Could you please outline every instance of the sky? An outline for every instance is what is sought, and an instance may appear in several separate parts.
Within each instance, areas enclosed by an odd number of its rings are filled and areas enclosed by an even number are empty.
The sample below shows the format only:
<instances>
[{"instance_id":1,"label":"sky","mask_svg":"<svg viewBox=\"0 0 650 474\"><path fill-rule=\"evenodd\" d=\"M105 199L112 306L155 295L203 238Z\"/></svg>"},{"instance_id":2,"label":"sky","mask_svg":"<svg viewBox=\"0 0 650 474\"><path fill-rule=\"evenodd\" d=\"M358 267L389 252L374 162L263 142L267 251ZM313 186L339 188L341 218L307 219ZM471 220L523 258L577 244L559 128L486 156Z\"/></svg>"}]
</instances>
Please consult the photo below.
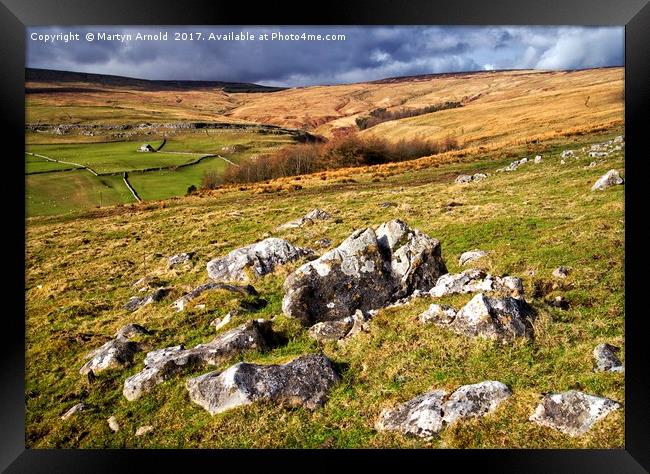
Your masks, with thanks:
<instances>
[{"instance_id":1,"label":"sky","mask_svg":"<svg viewBox=\"0 0 650 474\"><path fill-rule=\"evenodd\" d=\"M290 87L370 81L389 77L450 72L509 69L532 69L559 70L624 65L624 27L528 27L517 26L471 27L431 26L339 27L291 26L155 27L113 26L57 27L27 27L27 67L116 75L146 79L231 81ZM300 38L303 33L309 35L344 35L346 39L313 41ZM167 32L167 39L137 38L137 33L153 35ZM254 39L222 39L230 33ZM101 33L132 36L102 38ZM186 34L177 41L175 33ZM87 38L88 33L94 35L91 42Z\"/></svg>"}]
</instances>

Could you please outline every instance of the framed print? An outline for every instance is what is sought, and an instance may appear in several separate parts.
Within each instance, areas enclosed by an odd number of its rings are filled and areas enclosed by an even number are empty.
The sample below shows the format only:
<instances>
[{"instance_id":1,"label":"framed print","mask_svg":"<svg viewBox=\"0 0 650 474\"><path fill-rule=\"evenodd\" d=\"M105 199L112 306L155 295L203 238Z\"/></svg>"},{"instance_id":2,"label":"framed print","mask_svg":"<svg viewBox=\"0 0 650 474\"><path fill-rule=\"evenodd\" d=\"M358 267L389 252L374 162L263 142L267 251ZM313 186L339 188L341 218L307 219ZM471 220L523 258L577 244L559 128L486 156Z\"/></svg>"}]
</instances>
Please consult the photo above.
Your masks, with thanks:
<instances>
[{"instance_id":1,"label":"framed print","mask_svg":"<svg viewBox=\"0 0 650 474\"><path fill-rule=\"evenodd\" d=\"M256 7L222 2L70 2L3 1L1 20L3 130L7 131L7 227L13 249L4 256L22 278L7 278L11 303L3 352L1 466L8 472L62 472L109 471L192 462L337 467L344 464L473 467L508 472L648 472L648 381L642 340L641 235L643 142L647 99L649 8L644 0L618 2L480 2L334 3L316 13L294 2Z\"/></svg>"}]
</instances>

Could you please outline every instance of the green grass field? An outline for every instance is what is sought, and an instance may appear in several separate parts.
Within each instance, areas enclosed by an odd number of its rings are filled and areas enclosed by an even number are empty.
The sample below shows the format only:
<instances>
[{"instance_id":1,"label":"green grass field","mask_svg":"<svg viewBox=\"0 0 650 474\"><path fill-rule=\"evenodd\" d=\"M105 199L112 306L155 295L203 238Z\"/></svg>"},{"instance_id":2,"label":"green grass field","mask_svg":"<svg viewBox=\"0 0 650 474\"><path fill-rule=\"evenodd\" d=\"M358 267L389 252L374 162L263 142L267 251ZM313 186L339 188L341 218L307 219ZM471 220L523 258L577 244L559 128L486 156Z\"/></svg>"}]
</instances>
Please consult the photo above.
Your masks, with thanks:
<instances>
[{"instance_id":1,"label":"green grass field","mask_svg":"<svg viewBox=\"0 0 650 474\"><path fill-rule=\"evenodd\" d=\"M624 359L624 185L590 193L591 184L612 167L624 174L624 155L619 151L590 169L587 156L560 165L560 151L610 139L621 130L517 148L510 157L500 150L464 157L460 162L401 173L375 180L371 172L352 174L353 182L302 178L302 189L259 194L259 186L173 200L161 204L145 203L82 213L27 219L26 264L26 414L27 447L32 448L61 447L114 448L383 447L462 448L624 448L624 409L613 412L582 437L573 438L527 421L542 393L575 389L625 402L624 373L593 373L592 350L603 341L621 347ZM253 283L269 305L259 311L241 313L220 333L253 318L274 318L274 329L285 333L288 343L265 353L255 352L200 371L171 378L140 399L129 403L121 394L124 379L141 370L145 352L136 355L134 367L102 372L91 385L79 373L86 353L107 341L123 324L139 323L155 332L142 338L149 350L182 343L188 347L210 340L216 335L209 322L239 306L239 298L222 291L207 292L179 314L169 304L190 288L207 281L206 262L235 248L275 234L297 245L316 247L314 241L327 236L336 246L355 229L377 225L396 217L440 240L449 272L459 271L459 254L476 247L491 253L480 265L495 274L511 274L523 278L527 300L538 310L534 339L503 346L483 340L469 339L439 327L418 325L415 317L434 300L425 298L403 307L382 310L371 322L371 332L359 334L343 348L331 343L322 346L309 338L305 329L281 313L282 282L299 261ZM260 363L280 363L320 349L337 364L343 378L323 408L313 412L257 403L212 416L189 400L184 381L192 375L225 368L239 360ZM435 388L452 389L487 379L504 381L514 392L493 414L449 427L432 441L373 430L380 410ZM130 284L144 275L156 275L174 289L165 300L130 314L121 307L134 293ZM274 228L319 206L341 219L277 233ZM562 264L573 269L561 288L533 297L533 288L550 286L552 270ZM195 265L186 271L166 269L166 257L184 251L196 251ZM516 172L493 174L496 168L541 151L543 163L522 165ZM490 172L486 181L464 185L453 183L458 173ZM81 400L93 409L62 422L60 415ZM561 294L570 302L568 311L550 306L544 300ZM473 295L462 295L441 300L459 307ZM141 425L153 425L153 433L138 438L133 434ZM114 415L122 429L114 434L105 421ZM380 208L379 202L395 202L394 207ZM27 177L63 175L68 172ZM91 173L76 171L80 178Z\"/></svg>"},{"instance_id":2,"label":"green grass field","mask_svg":"<svg viewBox=\"0 0 650 474\"><path fill-rule=\"evenodd\" d=\"M215 157L202 158L211 154L219 154L236 163L244 157L269 151L294 142L288 135L266 135L250 131L224 130L178 132L168 139L162 149L155 153L144 153L136 151L142 143L149 143L156 149L163 141L149 137L130 141L112 141L96 143L27 143L26 152L41 154L54 159L86 165L101 175L108 173L116 174L96 177L86 170L77 171L74 165L52 162L37 156L25 155L27 210L29 216L47 215L92 209L100 205L100 191L102 191L101 206L130 203L135 200L122 181L120 174L125 171L129 172L129 181L143 200L156 200L185 195L189 185L200 186L203 175L206 171L223 171L229 164L221 158ZM67 140L86 140L87 136L66 136ZM31 133L31 139L40 138L47 141L57 137L36 137ZM137 171L156 167L166 167L161 170ZM232 146L240 147L233 150Z\"/></svg>"}]
</instances>

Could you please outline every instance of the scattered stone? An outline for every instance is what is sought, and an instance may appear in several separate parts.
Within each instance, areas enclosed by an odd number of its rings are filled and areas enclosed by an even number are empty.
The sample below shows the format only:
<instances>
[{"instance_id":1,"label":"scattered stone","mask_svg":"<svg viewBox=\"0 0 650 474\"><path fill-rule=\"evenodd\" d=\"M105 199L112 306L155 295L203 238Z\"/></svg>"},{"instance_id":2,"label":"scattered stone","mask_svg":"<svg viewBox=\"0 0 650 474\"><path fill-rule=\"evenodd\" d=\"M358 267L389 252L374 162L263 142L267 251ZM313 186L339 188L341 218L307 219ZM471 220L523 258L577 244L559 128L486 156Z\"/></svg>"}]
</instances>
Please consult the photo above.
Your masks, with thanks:
<instances>
[{"instance_id":1,"label":"scattered stone","mask_svg":"<svg viewBox=\"0 0 650 474\"><path fill-rule=\"evenodd\" d=\"M606 152L593 151L588 153L589 157L594 158L603 158L608 156L608 153Z\"/></svg>"},{"instance_id":2,"label":"scattered stone","mask_svg":"<svg viewBox=\"0 0 650 474\"><path fill-rule=\"evenodd\" d=\"M472 181L480 181L488 177L488 175L484 173L475 173L472 177Z\"/></svg>"},{"instance_id":3,"label":"scattered stone","mask_svg":"<svg viewBox=\"0 0 650 474\"><path fill-rule=\"evenodd\" d=\"M616 185L620 185L624 183L624 180L620 176L617 170L612 169L605 173L602 177L598 179L591 189L592 191L599 190L603 190L609 187Z\"/></svg>"},{"instance_id":4,"label":"scattered stone","mask_svg":"<svg viewBox=\"0 0 650 474\"><path fill-rule=\"evenodd\" d=\"M361 332L369 332L369 327L368 323L369 319L361 310L356 310L352 317L353 324L352 328L342 340L339 340L339 344L344 343Z\"/></svg>"},{"instance_id":5,"label":"scattered stone","mask_svg":"<svg viewBox=\"0 0 650 474\"><path fill-rule=\"evenodd\" d=\"M560 278L562 279L566 278L569 274L571 270L571 269L565 266L559 266L552 272L552 276L556 278Z\"/></svg>"},{"instance_id":6,"label":"scattered stone","mask_svg":"<svg viewBox=\"0 0 650 474\"><path fill-rule=\"evenodd\" d=\"M556 296L552 299L547 301L548 304L554 307L561 308L559 309L567 310L569 307L569 303L564 296Z\"/></svg>"},{"instance_id":7,"label":"scattered stone","mask_svg":"<svg viewBox=\"0 0 650 474\"><path fill-rule=\"evenodd\" d=\"M82 366L79 372L82 375L86 375L93 371L93 375L104 370L112 368L119 368L127 366L132 363L134 355L141 350L140 345L122 336L117 336L116 338L109 341L100 347L87 354L85 358L91 358L88 362Z\"/></svg>"},{"instance_id":8,"label":"scattered stone","mask_svg":"<svg viewBox=\"0 0 650 474\"><path fill-rule=\"evenodd\" d=\"M576 154L575 153L573 150L564 150L561 154L561 158L565 158L572 157Z\"/></svg>"},{"instance_id":9,"label":"scattered stone","mask_svg":"<svg viewBox=\"0 0 650 474\"><path fill-rule=\"evenodd\" d=\"M592 168L596 166L598 164L594 161L592 161L588 166L588 168Z\"/></svg>"},{"instance_id":10,"label":"scattered stone","mask_svg":"<svg viewBox=\"0 0 650 474\"><path fill-rule=\"evenodd\" d=\"M115 337L120 338L124 338L128 339L134 336L139 335L147 335L151 332L144 327L140 325L131 323L126 325L119 329L115 335Z\"/></svg>"},{"instance_id":11,"label":"scattered stone","mask_svg":"<svg viewBox=\"0 0 650 474\"><path fill-rule=\"evenodd\" d=\"M453 307L446 305L440 305L435 303L428 306L430 307L418 316L419 321L424 324L432 323L441 324L450 324L456 316L457 312Z\"/></svg>"},{"instance_id":12,"label":"scattered stone","mask_svg":"<svg viewBox=\"0 0 650 474\"><path fill-rule=\"evenodd\" d=\"M256 296L259 294L252 285L239 286L216 282L211 282L199 286L176 300L171 306L175 308L178 311L182 311L188 303L206 291L212 290L221 289L250 296Z\"/></svg>"},{"instance_id":13,"label":"scattered stone","mask_svg":"<svg viewBox=\"0 0 650 474\"><path fill-rule=\"evenodd\" d=\"M241 362L232 366L221 373L211 372L188 380L187 387L191 400L205 409L212 415L240 406L262 400L289 406L303 406L308 409L313 410L323 405L326 401L328 392L340 379L331 361L321 353L301 356L283 365L260 365Z\"/></svg>"},{"instance_id":14,"label":"scattered stone","mask_svg":"<svg viewBox=\"0 0 650 474\"><path fill-rule=\"evenodd\" d=\"M66 420L72 416L76 414L81 412L86 411L90 408L89 407L88 405L84 403L78 403L72 407L67 411L61 417L62 420Z\"/></svg>"},{"instance_id":15,"label":"scattered stone","mask_svg":"<svg viewBox=\"0 0 650 474\"><path fill-rule=\"evenodd\" d=\"M565 392L546 395L529 419L539 425L553 428L571 436L579 436L585 434L596 422L605 417L611 412L620 408L620 404L611 399L590 395L574 390Z\"/></svg>"},{"instance_id":16,"label":"scattered stone","mask_svg":"<svg viewBox=\"0 0 650 474\"><path fill-rule=\"evenodd\" d=\"M323 238L316 241L314 243L322 248L327 248L331 246L332 242L330 239L326 238Z\"/></svg>"},{"instance_id":17,"label":"scattered stone","mask_svg":"<svg viewBox=\"0 0 650 474\"><path fill-rule=\"evenodd\" d=\"M475 337L482 337L497 340L504 343L509 342L519 337L528 338L532 336L532 309L524 300L510 297L500 298L490 298L479 292L465 306L458 311L454 319L447 326L457 333Z\"/></svg>"},{"instance_id":18,"label":"scattered stone","mask_svg":"<svg viewBox=\"0 0 650 474\"><path fill-rule=\"evenodd\" d=\"M232 316L231 313L227 313L224 317L225 318L216 318L216 319L212 321L211 325L213 325L216 331L218 331L222 328L226 326L232 320Z\"/></svg>"},{"instance_id":19,"label":"scattered stone","mask_svg":"<svg viewBox=\"0 0 650 474\"><path fill-rule=\"evenodd\" d=\"M332 341L342 339L349 333L353 326L354 322L353 317L348 317L337 320L331 321L325 321L317 323L309 328L308 332L309 336L321 342Z\"/></svg>"},{"instance_id":20,"label":"scattered stone","mask_svg":"<svg viewBox=\"0 0 650 474\"><path fill-rule=\"evenodd\" d=\"M110 428L113 432L118 432L120 428L119 424L115 416L111 416L107 421Z\"/></svg>"},{"instance_id":21,"label":"scattered stone","mask_svg":"<svg viewBox=\"0 0 650 474\"><path fill-rule=\"evenodd\" d=\"M322 321L337 320L348 316L358 309L364 312L382 307L412 294L415 290L428 291L439 277L447 271L441 255L440 242L398 220L382 224L376 231L371 228L357 230L342 243L319 258L300 267L286 279L284 285L285 293L282 306L284 314L299 319L306 327Z\"/></svg>"},{"instance_id":22,"label":"scattered stone","mask_svg":"<svg viewBox=\"0 0 650 474\"><path fill-rule=\"evenodd\" d=\"M185 253L181 253L168 258L168 268L172 268L187 262L190 261L194 254L194 252L189 252Z\"/></svg>"},{"instance_id":23,"label":"scattered stone","mask_svg":"<svg viewBox=\"0 0 650 474\"><path fill-rule=\"evenodd\" d=\"M534 159L534 163L537 164L541 163L542 161L542 156L540 155L536 155Z\"/></svg>"},{"instance_id":24,"label":"scattered stone","mask_svg":"<svg viewBox=\"0 0 650 474\"><path fill-rule=\"evenodd\" d=\"M493 412L505 400L510 397L512 393L506 385L497 381L486 381L476 384L461 386L446 399L448 393L443 390L433 390L404 403L392 408L384 409L381 413L375 427L379 431L390 430L425 438L431 438L449 425L466 418L481 417Z\"/></svg>"},{"instance_id":25,"label":"scattered stone","mask_svg":"<svg viewBox=\"0 0 650 474\"><path fill-rule=\"evenodd\" d=\"M460 184L468 183L472 181L472 176L470 175L466 175L462 174L464 175L460 175L455 179L455 183Z\"/></svg>"},{"instance_id":26,"label":"scattered stone","mask_svg":"<svg viewBox=\"0 0 650 474\"><path fill-rule=\"evenodd\" d=\"M164 348L150 352L146 355L144 363L145 367L142 371L126 379L124 383L123 394L128 400L134 400L171 376L184 371L192 370L205 366L219 364L231 357L253 349L264 350L274 345L275 335L271 329L271 322L259 319L250 321L220 335L207 344L200 344L191 349L185 349L182 345Z\"/></svg>"},{"instance_id":27,"label":"scattered stone","mask_svg":"<svg viewBox=\"0 0 650 474\"><path fill-rule=\"evenodd\" d=\"M153 426L149 425L145 425L147 426L142 426L137 429L135 435L136 436L142 436L147 434L153 431Z\"/></svg>"},{"instance_id":28,"label":"scattered stone","mask_svg":"<svg viewBox=\"0 0 650 474\"><path fill-rule=\"evenodd\" d=\"M133 312L142 307L151 303L160 301L169 293L170 289L162 287L157 289L152 293L146 296L142 297L131 297L129 301L124 305L124 309Z\"/></svg>"},{"instance_id":29,"label":"scattered stone","mask_svg":"<svg viewBox=\"0 0 650 474\"><path fill-rule=\"evenodd\" d=\"M440 277L433 288L429 291L429 295L436 297L440 297L452 294L472 293L481 291L486 292L496 292L510 295L516 298L522 297L523 293L523 284L520 278L509 276L495 277L480 269L469 269L457 274L445 274Z\"/></svg>"},{"instance_id":30,"label":"scattered stone","mask_svg":"<svg viewBox=\"0 0 650 474\"><path fill-rule=\"evenodd\" d=\"M302 227L304 225L308 223L312 223L316 220L328 220L332 218L330 214L320 209L314 209L302 217L286 223L279 226L278 229L286 229Z\"/></svg>"},{"instance_id":31,"label":"scattered stone","mask_svg":"<svg viewBox=\"0 0 650 474\"><path fill-rule=\"evenodd\" d=\"M487 256L487 252L480 250L475 249L475 250L468 251L461 254L459 261L459 265L463 266L469 263L484 257Z\"/></svg>"},{"instance_id":32,"label":"scattered stone","mask_svg":"<svg viewBox=\"0 0 650 474\"><path fill-rule=\"evenodd\" d=\"M620 352L620 348L612 345L606 344L600 344L594 349L593 354L596 364L595 372L624 372L624 367L617 355Z\"/></svg>"},{"instance_id":33,"label":"scattered stone","mask_svg":"<svg viewBox=\"0 0 650 474\"><path fill-rule=\"evenodd\" d=\"M562 165L566 164L565 160L563 158L560 162L561 166Z\"/></svg>"},{"instance_id":34,"label":"scattered stone","mask_svg":"<svg viewBox=\"0 0 650 474\"><path fill-rule=\"evenodd\" d=\"M311 255L314 251L295 247L286 240L271 237L257 243L236 249L224 257L218 257L207 263L208 276L215 281L245 281L249 279L245 270L250 269L255 276L259 277L272 272L276 266L285 264L307 255Z\"/></svg>"}]
</instances>

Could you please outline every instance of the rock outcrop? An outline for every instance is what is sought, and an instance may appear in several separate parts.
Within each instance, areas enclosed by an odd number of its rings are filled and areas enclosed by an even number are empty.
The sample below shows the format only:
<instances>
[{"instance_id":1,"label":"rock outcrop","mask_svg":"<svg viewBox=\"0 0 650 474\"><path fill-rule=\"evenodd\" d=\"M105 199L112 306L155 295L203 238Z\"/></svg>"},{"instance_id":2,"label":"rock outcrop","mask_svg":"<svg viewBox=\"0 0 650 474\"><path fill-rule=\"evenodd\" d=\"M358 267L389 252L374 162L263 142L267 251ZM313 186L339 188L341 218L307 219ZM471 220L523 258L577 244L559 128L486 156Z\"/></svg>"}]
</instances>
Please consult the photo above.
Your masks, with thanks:
<instances>
[{"instance_id":1,"label":"rock outcrop","mask_svg":"<svg viewBox=\"0 0 650 474\"><path fill-rule=\"evenodd\" d=\"M248 271L257 277L273 272L276 267L313 253L312 250L295 247L286 240L271 237L254 244L236 249L225 256L216 258L207 263L208 276L215 281L249 281Z\"/></svg>"},{"instance_id":2,"label":"rock outcrop","mask_svg":"<svg viewBox=\"0 0 650 474\"><path fill-rule=\"evenodd\" d=\"M61 417L62 420L66 420L78 413L84 412L89 410L89 406L87 404L83 403L78 403L65 412Z\"/></svg>"},{"instance_id":3,"label":"rock outcrop","mask_svg":"<svg viewBox=\"0 0 650 474\"><path fill-rule=\"evenodd\" d=\"M437 324L446 325L451 323L455 319L457 312L453 307L446 305L440 305L435 303L430 305L430 307L418 316L419 322L423 324L433 323Z\"/></svg>"},{"instance_id":4,"label":"rock outcrop","mask_svg":"<svg viewBox=\"0 0 650 474\"><path fill-rule=\"evenodd\" d=\"M620 404L610 399L591 395L575 390L565 392L546 395L529 419L537 424L553 428L571 436L580 436L589 431L596 422L604 418L611 412L621 407Z\"/></svg>"},{"instance_id":5,"label":"rock outcrop","mask_svg":"<svg viewBox=\"0 0 650 474\"><path fill-rule=\"evenodd\" d=\"M425 438L431 438L447 426L465 418L480 417L492 412L505 400L511 396L511 390L504 384L497 381L485 381L477 384L461 386L447 398L447 391L441 390L433 390L395 407L383 410L380 415L374 427L379 431L390 430Z\"/></svg>"},{"instance_id":6,"label":"rock outcrop","mask_svg":"<svg viewBox=\"0 0 650 474\"><path fill-rule=\"evenodd\" d=\"M262 400L278 404L292 406L303 406L308 409L313 410L325 404L329 390L341 379L331 362L325 355L314 354L301 356L283 365L260 365L241 362L220 373L212 372L188 380L187 385L190 399L213 415L240 406Z\"/></svg>"},{"instance_id":7,"label":"rock outcrop","mask_svg":"<svg viewBox=\"0 0 650 474\"><path fill-rule=\"evenodd\" d=\"M285 294L282 307L285 314L298 319L305 325L310 326L318 322L342 319L361 309L366 314L369 310L380 308L412 294L415 290L428 291L442 274L446 273L446 267L441 255L440 242L398 220L394 220L381 225L376 231L370 228L355 231L337 247L319 258L300 267L286 279L284 284Z\"/></svg>"},{"instance_id":8,"label":"rock outcrop","mask_svg":"<svg viewBox=\"0 0 650 474\"><path fill-rule=\"evenodd\" d=\"M261 320L252 320L218 336L209 343L198 345L191 349L186 349L181 345L155 350L147 354L144 363L145 367L142 371L126 379L124 383L123 394L128 400L134 400L175 374L205 366L216 365L235 355L240 354L253 349L264 350L274 345L275 335L271 329L271 321Z\"/></svg>"},{"instance_id":9,"label":"rock outcrop","mask_svg":"<svg viewBox=\"0 0 650 474\"><path fill-rule=\"evenodd\" d=\"M152 293L143 297L131 297L128 302L124 305L124 309L133 312L142 307L149 304L160 301L169 293L170 289L162 287L157 289Z\"/></svg>"}]
</instances>

